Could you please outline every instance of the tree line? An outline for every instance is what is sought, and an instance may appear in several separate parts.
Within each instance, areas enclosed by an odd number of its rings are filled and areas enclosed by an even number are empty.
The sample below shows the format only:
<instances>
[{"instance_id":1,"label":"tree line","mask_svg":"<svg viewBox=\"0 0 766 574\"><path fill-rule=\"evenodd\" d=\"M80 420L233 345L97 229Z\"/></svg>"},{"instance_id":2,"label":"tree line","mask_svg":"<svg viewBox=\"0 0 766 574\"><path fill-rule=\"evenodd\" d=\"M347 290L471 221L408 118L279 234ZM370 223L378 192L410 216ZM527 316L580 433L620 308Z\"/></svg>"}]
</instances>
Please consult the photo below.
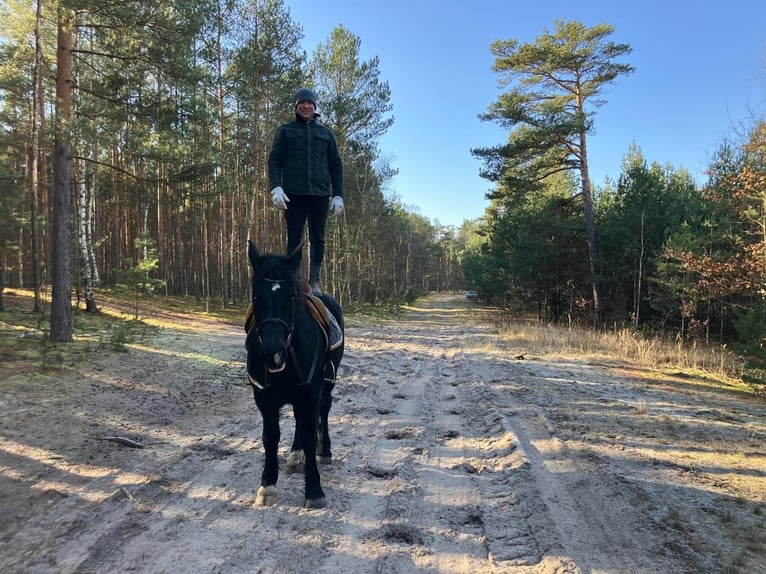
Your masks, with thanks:
<instances>
[{"instance_id":1,"label":"tree line","mask_svg":"<svg viewBox=\"0 0 766 574\"><path fill-rule=\"evenodd\" d=\"M482 118L508 128L508 141L495 147L472 150L484 162L483 176L497 184L490 196L491 204L460 257L465 277L487 297L519 314L530 314L544 321L565 321L596 326L619 325L651 333L674 334L679 340L720 344L736 343L752 357L763 358L761 348L766 331L766 120L755 118L750 126L741 127L735 141L721 141L705 172L707 180L699 185L686 169L647 161L635 143L624 155L619 178L599 186L591 182L588 169L587 137L593 130L604 87L634 70L622 60L632 51L629 45L609 42L614 27L604 24L588 28L577 22L556 20L555 29L524 45L515 40L497 41L490 47L497 60L494 69L508 88Z\"/></svg>"},{"instance_id":2,"label":"tree line","mask_svg":"<svg viewBox=\"0 0 766 574\"><path fill-rule=\"evenodd\" d=\"M103 1L37 1L32 12L24 1L12 0L4 4L0 28L0 168L3 190L0 226L1 285L35 287L38 311L41 289L52 284L52 301L51 338L71 339L71 320L66 316L72 290L85 301L86 309L95 309L93 285L116 285L139 280L142 289L221 302L224 307L245 301L249 293L245 246L251 237L262 251L283 252L286 241L282 213L272 207L267 191L266 162L276 126L294 117L293 97L298 86L311 86L320 98L321 119L335 132L343 158L347 193L344 220L328 224L325 284L345 304L400 302L460 281L455 257L445 250L441 231L426 218L405 209L389 186L396 172L378 146L380 138L393 123L390 88L380 76L377 58L360 59L361 39L340 25L310 55L301 47L302 30L281 0Z\"/></svg>"}]
</instances>

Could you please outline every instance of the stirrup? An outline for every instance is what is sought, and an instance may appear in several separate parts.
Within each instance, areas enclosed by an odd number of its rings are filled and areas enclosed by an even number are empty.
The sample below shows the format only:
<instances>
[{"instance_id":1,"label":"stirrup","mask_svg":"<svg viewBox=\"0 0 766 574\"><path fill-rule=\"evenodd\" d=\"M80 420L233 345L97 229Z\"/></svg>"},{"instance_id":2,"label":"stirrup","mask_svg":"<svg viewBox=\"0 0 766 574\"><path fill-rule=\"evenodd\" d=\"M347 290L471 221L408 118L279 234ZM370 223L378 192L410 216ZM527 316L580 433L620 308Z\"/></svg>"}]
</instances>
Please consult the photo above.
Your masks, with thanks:
<instances>
[{"instance_id":1,"label":"stirrup","mask_svg":"<svg viewBox=\"0 0 766 574\"><path fill-rule=\"evenodd\" d=\"M337 373L336 372L336 368L333 362L328 360L324 368L324 381L329 383L333 383L335 381Z\"/></svg>"}]
</instances>

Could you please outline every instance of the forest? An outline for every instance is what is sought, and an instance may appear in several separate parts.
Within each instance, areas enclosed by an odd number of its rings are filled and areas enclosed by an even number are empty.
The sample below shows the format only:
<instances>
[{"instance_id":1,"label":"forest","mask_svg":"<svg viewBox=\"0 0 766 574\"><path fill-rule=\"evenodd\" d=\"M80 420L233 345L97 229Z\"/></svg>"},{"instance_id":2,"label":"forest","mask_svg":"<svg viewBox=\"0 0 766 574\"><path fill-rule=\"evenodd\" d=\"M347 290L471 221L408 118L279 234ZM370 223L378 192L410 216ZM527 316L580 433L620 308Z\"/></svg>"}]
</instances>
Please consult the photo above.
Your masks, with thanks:
<instances>
[{"instance_id":1,"label":"forest","mask_svg":"<svg viewBox=\"0 0 766 574\"><path fill-rule=\"evenodd\" d=\"M591 182L588 169L587 139L597 124L604 88L632 72L629 45L611 43L612 26L560 21L530 44L500 39L487 48L496 59L493 69L507 88L480 119L506 127L509 139L491 148L471 150L483 163L482 176L494 185L485 214L458 227L443 226L405 208L391 182L396 173L379 141L395 120L390 87L380 73L378 58L360 59L361 38L341 25L309 53L302 44L303 33L284 0L5 1L0 11L0 310L3 288L34 288L36 311L42 312L43 298L51 294L51 339L71 340L71 295L88 310L96 310L96 288L127 288L141 293L192 297L225 307L242 306L250 294L244 246L252 238L264 252L284 250L284 224L267 193L266 160L277 125L292 118L295 88L310 85L321 103L322 120L335 133L344 163L346 208L342 219L328 222L325 286L346 306L400 304L432 291L478 290L483 300L534 320L602 328L629 328L640 334L669 336L690 344L727 345L748 356L750 377L758 378L766 326L766 160L766 119L757 117L718 147L701 185L683 168L647 162L638 145L626 151L617 181Z\"/></svg>"}]
</instances>

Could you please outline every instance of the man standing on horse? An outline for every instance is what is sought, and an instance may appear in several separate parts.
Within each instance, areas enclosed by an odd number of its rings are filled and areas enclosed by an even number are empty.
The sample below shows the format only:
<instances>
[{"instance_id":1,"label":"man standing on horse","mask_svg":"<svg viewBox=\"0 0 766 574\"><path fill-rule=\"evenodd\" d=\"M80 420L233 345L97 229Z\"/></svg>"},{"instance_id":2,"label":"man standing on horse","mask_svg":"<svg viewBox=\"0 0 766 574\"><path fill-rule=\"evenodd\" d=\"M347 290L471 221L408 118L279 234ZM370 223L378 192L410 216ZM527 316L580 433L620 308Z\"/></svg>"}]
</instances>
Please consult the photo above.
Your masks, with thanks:
<instances>
[{"instance_id":1,"label":"man standing on horse","mask_svg":"<svg viewBox=\"0 0 766 574\"><path fill-rule=\"evenodd\" d=\"M280 126L276 132L268 162L268 177L273 203L280 209L284 210L287 229L287 254L291 253L302 241L304 226L308 220L310 246L309 269L309 281L313 294L320 295L319 281L324 255L324 235L328 211L339 217L344 209L343 169L342 162L333 132L317 121L317 100L313 91L303 87L296 92L294 100L295 120Z\"/></svg>"}]
</instances>

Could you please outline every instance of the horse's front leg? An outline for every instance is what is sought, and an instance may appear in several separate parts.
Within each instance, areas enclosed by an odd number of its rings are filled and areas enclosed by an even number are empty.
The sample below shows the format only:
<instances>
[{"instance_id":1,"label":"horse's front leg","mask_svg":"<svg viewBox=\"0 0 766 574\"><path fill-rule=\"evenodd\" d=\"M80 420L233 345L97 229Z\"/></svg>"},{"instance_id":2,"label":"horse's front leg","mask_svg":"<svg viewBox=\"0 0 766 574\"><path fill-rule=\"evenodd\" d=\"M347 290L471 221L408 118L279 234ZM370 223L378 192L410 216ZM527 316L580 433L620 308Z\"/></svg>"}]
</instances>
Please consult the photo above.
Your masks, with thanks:
<instances>
[{"instance_id":1,"label":"horse's front leg","mask_svg":"<svg viewBox=\"0 0 766 574\"><path fill-rule=\"evenodd\" d=\"M333 398L331 394L335 384L333 383L324 382L321 395L320 402L319 432L318 441L318 446L316 454L319 464L328 464L332 462L331 442L329 434L329 425L328 420Z\"/></svg>"},{"instance_id":2,"label":"horse's front leg","mask_svg":"<svg viewBox=\"0 0 766 574\"><path fill-rule=\"evenodd\" d=\"M295 406L293 406L293 412L295 423L295 434L294 432L293 440L286 464L286 473L291 474L304 471L305 457L300 438L301 428L301 422L297 414Z\"/></svg>"},{"instance_id":3,"label":"horse's front leg","mask_svg":"<svg viewBox=\"0 0 766 574\"><path fill-rule=\"evenodd\" d=\"M262 441L264 446L265 458L261 481L261 485L256 496L256 505L269 506L274 504L278 501L276 486L278 478L278 459L277 455L280 438L279 415L278 409L270 409L262 411L263 419L263 424Z\"/></svg>"},{"instance_id":4,"label":"horse's front leg","mask_svg":"<svg viewBox=\"0 0 766 574\"><path fill-rule=\"evenodd\" d=\"M296 409L296 428L300 429L299 439L303 448L305 460L305 508L322 508L326 506L325 494L322 490L320 476L315 455L317 444L317 409L316 402Z\"/></svg>"}]
</instances>

